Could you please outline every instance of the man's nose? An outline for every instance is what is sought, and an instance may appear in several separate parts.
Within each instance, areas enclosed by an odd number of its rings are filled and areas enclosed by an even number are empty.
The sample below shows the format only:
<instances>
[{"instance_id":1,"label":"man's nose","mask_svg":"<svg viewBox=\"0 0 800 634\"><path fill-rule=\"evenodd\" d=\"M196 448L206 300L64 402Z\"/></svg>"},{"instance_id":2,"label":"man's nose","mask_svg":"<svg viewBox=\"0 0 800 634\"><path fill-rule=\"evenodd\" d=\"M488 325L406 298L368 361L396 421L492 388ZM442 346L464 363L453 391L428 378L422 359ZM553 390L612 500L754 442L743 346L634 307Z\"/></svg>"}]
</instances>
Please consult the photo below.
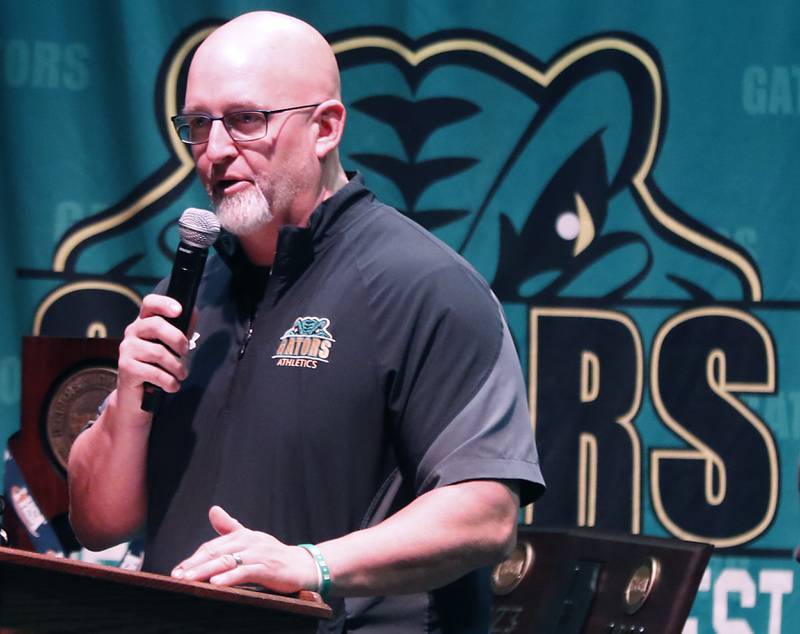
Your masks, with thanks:
<instances>
[{"instance_id":1,"label":"man's nose","mask_svg":"<svg viewBox=\"0 0 800 634\"><path fill-rule=\"evenodd\" d=\"M219 163L238 154L238 148L221 120L216 120L211 122L211 128L209 132L209 137L206 146L206 154L209 160L215 163Z\"/></svg>"}]
</instances>

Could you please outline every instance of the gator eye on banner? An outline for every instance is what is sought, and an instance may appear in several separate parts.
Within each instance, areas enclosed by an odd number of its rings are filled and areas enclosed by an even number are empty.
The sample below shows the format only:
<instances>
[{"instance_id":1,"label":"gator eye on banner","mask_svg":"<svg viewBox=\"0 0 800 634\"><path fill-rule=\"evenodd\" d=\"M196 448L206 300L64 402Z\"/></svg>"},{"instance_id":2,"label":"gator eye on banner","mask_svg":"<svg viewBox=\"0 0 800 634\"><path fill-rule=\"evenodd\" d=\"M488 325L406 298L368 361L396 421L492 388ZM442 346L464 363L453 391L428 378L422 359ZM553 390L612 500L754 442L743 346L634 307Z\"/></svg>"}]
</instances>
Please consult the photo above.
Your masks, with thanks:
<instances>
[{"instance_id":1,"label":"gator eye on banner","mask_svg":"<svg viewBox=\"0 0 800 634\"><path fill-rule=\"evenodd\" d=\"M800 540L797 468L800 445L800 264L794 237L800 233L800 164L796 156L800 127L800 7L784 0L765 7L724 3L558 2L371 3L342 9L319 2L42 2L30 7L0 0L0 122L4 259L0 308L5 326L0 342L0 441L18 428L20 335L120 336L146 293L169 271L182 209L208 205L187 148L176 139L168 118L181 107L190 54L215 25L248 9L275 8L308 20L327 36L339 58L348 118L342 157L346 169L359 169L374 192L463 254L485 277L504 306L528 381L532 420L550 493L523 517L542 526L580 526L713 542L717 546L685 632L793 633L800 624L793 550ZM335 363L335 326L324 316L299 315L267 353L280 365L333 369Z\"/></svg>"}]
</instances>

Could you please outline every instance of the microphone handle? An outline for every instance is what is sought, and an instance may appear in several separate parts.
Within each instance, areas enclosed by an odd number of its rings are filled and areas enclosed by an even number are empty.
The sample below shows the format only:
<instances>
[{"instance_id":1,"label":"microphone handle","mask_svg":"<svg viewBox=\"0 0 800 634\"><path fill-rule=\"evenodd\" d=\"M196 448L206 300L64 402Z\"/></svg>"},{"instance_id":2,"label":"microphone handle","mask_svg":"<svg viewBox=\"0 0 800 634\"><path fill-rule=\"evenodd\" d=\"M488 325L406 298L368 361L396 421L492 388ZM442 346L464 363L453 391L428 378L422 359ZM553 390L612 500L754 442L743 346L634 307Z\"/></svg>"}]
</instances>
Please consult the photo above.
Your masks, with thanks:
<instances>
[{"instance_id":1,"label":"microphone handle","mask_svg":"<svg viewBox=\"0 0 800 634\"><path fill-rule=\"evenodd\" d=\"M166 320L187 335L198 290L208 252L208 248L194 246L181 241L177 250L167 290L166 295L178 301L182 307L182 313L177 317ZM165 394L161 388L145 382L141 409L148 412L154 413L160 405Z\"/></svg>"}]
</instances>

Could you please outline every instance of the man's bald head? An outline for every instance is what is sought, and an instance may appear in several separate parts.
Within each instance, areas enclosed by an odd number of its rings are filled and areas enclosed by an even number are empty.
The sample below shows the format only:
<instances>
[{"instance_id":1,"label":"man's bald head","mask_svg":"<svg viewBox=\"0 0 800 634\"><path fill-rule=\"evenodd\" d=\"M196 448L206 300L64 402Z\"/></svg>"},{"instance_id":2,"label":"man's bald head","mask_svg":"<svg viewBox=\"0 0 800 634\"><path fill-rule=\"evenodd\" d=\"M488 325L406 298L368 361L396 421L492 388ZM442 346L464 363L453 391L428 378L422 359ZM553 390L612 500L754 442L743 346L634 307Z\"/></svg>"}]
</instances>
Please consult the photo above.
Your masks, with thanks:
<instances>
[{"instance_id":1,"label":"man's bald head","mask_svg":"<svg viewBox=\"0 0 800 634\"><path fill-rule=\"evenodd\" d=\"M245 73L252 79L261 79L270 91L269 108L341 98L339 71L334 54L325 38L309 24L288 15L267 11L260 11L244 14L226 23L213 32L199 47L193 59L189 74L189 84L198 79L206 80L208 73Z\"/></svg>"},{"instance_id":2,"label":"man's bald head","mask_svg":"<svg viewBox=\"0 0 800 634\"><path fill-rule=\"evenodd\" d=\"M287 224L305 226L314 208L348 182L340 162L338 150L347 115L340 97L340 78L334 54L324 37L309 25L292 17L272 12L254 12L237 17L214 31L199 47L189 69L184 112L210 116L207 140L191 145L198 174L210 195L224 227L240 236L251 260L257 263L269 263L274 253L278 227ZM268 110L278 110L268 116L264 134L253 139L235 140L229 129L230 119L216 120L235 113L254 113Z\"/></svg>"}]
</instances>

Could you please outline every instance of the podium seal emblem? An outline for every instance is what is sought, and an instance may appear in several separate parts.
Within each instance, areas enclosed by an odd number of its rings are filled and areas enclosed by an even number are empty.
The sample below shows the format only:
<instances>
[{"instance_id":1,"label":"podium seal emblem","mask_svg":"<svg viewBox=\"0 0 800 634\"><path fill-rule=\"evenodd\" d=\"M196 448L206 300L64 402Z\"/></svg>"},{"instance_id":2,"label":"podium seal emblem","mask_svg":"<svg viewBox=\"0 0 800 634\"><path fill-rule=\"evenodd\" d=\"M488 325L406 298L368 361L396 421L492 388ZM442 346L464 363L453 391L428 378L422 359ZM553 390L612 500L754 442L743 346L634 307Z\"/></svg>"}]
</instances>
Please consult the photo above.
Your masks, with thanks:
<instances>
[{"instance_id":1,"label":"podium seal emblem","mask_svg":"<svg viewBox=\"0 0 800 634\"><path fill-rule=\"evenodd\" d=\"M66 470L69 452L72 444L84 425L96 417L99 406L116 385L116 371L109 367L101 366L85 367L70 374L58 385L48 405L45 421L46 437L53 455L60 466Z\"/></svg>"}]
</instances>

